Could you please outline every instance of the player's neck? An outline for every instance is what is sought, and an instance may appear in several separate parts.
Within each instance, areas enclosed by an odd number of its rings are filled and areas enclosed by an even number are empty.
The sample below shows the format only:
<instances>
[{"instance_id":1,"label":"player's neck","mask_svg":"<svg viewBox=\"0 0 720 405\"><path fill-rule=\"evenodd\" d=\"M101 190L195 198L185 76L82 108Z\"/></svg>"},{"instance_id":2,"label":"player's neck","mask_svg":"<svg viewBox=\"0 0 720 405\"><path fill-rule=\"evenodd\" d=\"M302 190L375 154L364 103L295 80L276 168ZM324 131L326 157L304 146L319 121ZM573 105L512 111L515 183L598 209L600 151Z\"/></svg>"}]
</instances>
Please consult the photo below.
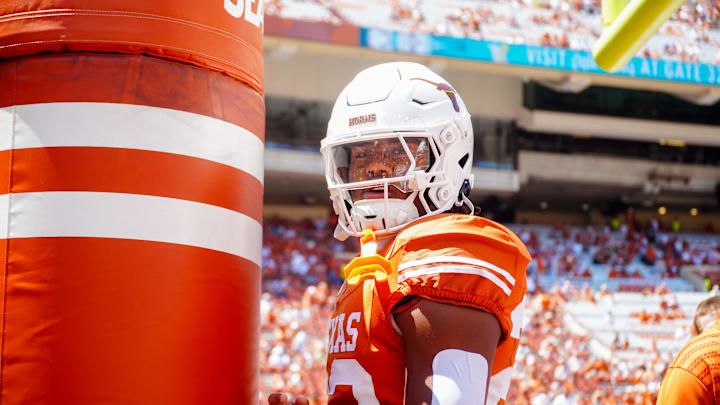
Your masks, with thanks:
<instances>
[{"instance_id":1,"label":"player's neck","mask_svg":"<svg viewBox=\"0 0 720 405\"><path fill-rule=\"evenodd\" d=\"M384 255L388 247L394 239L395 235L386 235L388 236L377 237L377 239L371 240L366 241L366 243L361 242L361 247L360 256L367 256L375 254Z\"/></svg>"},{"instance_id":2,"label":"player's neck","mask_svg":"<svg viewBox=\"0 0 720 405\"><path fill-rule=\"evenodd\" d=\"M380 254L384 253L386 249L392 241L394 239L394 235L388 235L390 236L379 237L377 240L377 253Z\"/></svg>"}]
</instances>

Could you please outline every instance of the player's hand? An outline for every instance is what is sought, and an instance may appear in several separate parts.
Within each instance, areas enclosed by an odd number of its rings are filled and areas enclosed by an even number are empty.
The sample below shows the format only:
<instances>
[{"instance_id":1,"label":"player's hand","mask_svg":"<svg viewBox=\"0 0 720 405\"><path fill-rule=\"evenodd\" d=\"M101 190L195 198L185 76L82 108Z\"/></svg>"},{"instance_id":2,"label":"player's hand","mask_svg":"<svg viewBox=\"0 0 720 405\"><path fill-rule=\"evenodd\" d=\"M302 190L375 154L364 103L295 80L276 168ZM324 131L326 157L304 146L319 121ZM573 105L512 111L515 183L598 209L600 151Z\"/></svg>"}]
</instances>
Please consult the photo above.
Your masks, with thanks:
<instances>
[{"instance_id":1,"label":"player's hand","mask_svg":"<svg viewBox=\"0 0 720 405\"><path fill-rule=\"evenodd\" d=\"M268 401L269 405L309 405L309 401L305 397L301 396L297 397L294 401L290 401L287 394L279 393L273 393L268 397Z\"/></svg>"}]
</instances>

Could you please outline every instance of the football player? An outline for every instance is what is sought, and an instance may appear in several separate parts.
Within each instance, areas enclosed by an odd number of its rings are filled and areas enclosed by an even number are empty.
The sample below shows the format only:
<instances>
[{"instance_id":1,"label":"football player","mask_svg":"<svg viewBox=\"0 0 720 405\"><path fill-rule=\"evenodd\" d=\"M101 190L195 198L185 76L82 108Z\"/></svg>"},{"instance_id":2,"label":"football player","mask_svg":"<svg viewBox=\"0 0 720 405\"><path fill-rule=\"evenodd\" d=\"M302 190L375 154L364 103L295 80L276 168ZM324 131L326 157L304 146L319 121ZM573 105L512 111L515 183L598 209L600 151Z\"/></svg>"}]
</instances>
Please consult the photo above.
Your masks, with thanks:
<instances>
[{"instance_id":1,"label":"football player","mask_svg":"<svg viewBox=\"0 0 720 405\"><path fill-rule=\"evenodd\" d=\"M473 135L469 113L459 95L445 80L422 65L413 63L386 63L359 72L337 99L321 146L330 196L339 219L335 238L362 237L362 253L345 270L346 281L340 291L330 326L327 364L329 404L390 405L441 405L502 404L506 396L523 320L526 266L532 258L517 236L502 225L473 215L474 207L468 196L473 183L472 166ZM292 404L285 395L273 394L270 404Z\"/></svg>"}]
</instances>

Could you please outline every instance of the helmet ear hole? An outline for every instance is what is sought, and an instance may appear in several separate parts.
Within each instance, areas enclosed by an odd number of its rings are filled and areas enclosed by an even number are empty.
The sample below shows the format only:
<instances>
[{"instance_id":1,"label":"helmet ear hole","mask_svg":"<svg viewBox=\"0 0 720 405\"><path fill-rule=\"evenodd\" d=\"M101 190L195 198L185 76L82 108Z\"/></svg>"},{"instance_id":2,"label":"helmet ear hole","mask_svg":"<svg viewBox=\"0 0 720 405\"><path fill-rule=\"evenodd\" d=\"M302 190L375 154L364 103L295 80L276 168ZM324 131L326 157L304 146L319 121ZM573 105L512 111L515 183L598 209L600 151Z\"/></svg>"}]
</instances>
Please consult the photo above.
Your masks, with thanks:
<instances>
[{"instance_id":1,"label":"helmet ear hole","mask_svg":"<svg viewBox=\"0 0 720 405\"><path fill-rule=\"evenodd\" d=\"M470 153L466 154L458 161L459 165L462 169L464 169L466 164L469 159L469 154ZM467 183L467 180L466 181Z\"/></svg>"}]
</instances>

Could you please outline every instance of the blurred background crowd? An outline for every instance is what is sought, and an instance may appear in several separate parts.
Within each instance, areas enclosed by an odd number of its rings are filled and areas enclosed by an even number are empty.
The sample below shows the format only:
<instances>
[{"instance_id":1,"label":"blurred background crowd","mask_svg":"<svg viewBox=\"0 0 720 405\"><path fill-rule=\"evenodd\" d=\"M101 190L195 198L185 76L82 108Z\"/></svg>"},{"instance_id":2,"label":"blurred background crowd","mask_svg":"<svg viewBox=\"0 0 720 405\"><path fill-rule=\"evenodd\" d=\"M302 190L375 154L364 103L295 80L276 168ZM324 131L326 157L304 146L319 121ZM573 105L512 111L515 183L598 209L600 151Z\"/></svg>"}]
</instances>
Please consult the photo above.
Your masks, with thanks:
<instances>
[{"instance_id":1,"label":"blurred background crowd","mask_svg":"<svg viewBox=\"0 0 720 405\"><path fill-rule=\"evenodd\" d=\"M478 39L513 44L539 45L589 51L602 32L601 11L601 0L399 0L271 0L266 3L266 14L299 20L323 21L333 24L351 24L359 26ZM720 64L720 29L720 3L713 0L690 0L681 7L641 51L641 55L650 58L674 60Z\"/></svg>"}]
</instances>

